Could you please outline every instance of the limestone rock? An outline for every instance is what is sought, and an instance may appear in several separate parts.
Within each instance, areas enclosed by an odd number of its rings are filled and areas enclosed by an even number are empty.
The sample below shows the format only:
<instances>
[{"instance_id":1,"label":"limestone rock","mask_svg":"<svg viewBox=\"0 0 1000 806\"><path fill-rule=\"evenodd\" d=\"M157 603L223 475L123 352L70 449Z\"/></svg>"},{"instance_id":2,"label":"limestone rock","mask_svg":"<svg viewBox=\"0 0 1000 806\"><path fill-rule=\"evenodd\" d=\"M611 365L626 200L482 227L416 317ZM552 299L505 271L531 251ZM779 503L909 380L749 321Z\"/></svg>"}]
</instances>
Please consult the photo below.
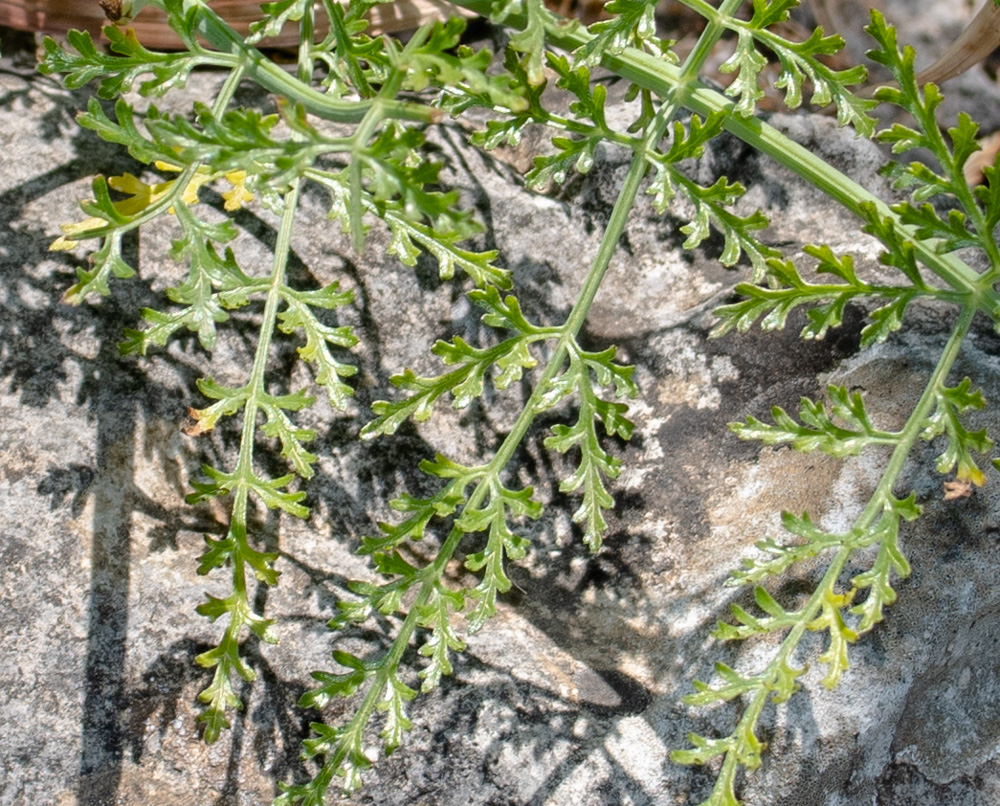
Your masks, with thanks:
<instances>
[{"instance_id":1,"label":"limestone rock","mask_svg":"<svg viewBox=\"0 0 1000 806\"><path fill-rule=\"evenodd\" d=\"M190 338L145 360L121 359L114 348L122 330L177 270L164 256L171 232L142 233L143 278L118 282L110 300L73 309L60 301L78 258L45 251L60 222L74 220L91 174L129 169L116 152L76 129L70 117L84 102L30 72L29 53L6 50L0 75L0 137L5 153L0 180L0 592L0 804L191 806L270 803L278 783L304 777L298 749L316 715L296 707L314 669L330 668L334 638L324 629L347 580L371 573L353 549L389 513L388 498L422 483L414 466L438 448L471 463L494 446L518 400L488 413L450 413L391 440L359 444L357 418L327 412L317 420L322 469L306 487L315 514L307 524L267 516L258 531L266 547L280 552L281 584L259 598L279 626L280 645L246 647L259 679L239 691L247 705L218 744L206 747L197 736L195 697L209 678L193 661L219 633L193 611L205 594L225 591L221 577L195 574L203 533L218 532L224 512L184 506L183 493L201 463L233 452L225 438L193 440L178 430L207 360ZM720 587L757 538L778 531L780 510L807 511L832 528L849 524L877 482L885 456L875 452L847 462L739 442L725 423L818 394L829 382L864 390L881 424L894 428L906 414L947 334L948 311L919 308L895 339L859 354L860 311L822 343L801 341L795 328L707 341L711 309L745 273L721 268L711 245L693 255L680 252L680 209L660 217L644 204L636 210L585 335L597 347L614 343L638 370L637 435L623 448L613 533L599 557L588 556L569 521L574 501L559 496L536 437L526 450L538 473L521 479L555 502L544 519L525 528L534 548L524 565L510 569L516 588L458 661L454 677L412 706L414 729L398 753L378 762L352 803L384 806L686 804L707 796L710 775L668 761L689 731L729 733L735 709L691 713L679 704L694 678L710 679L715 661L752 665L768 648L717 646L707 633L745 593ZM886 622L852 648L852 667L837 690L827 693L812 669L803 692L765 717L768 759L744 786L747 806L988 806L1000 798L1000 717L996 663L1000 513L997 479L967 500L944 501L931 444L908 467L904 480L928 511L903 540L914 568ZM441 140L456 183L485 217L530 316L544 322L568 310L600 236L625 163L609 150L573 194L540 196L520 188L509 165L474 154L454 131ZM433 339L475 328L478 315L425 266L407 270L390 257L378 235L360 257L327 222L321 197L306 196L295 242L296 269L356 289L359 303L344 318L364 334L356 414L389 393L387 378L405 366L432 367L426 352ZM732 139L721 139L699 169L737 177L750 188L745 204L762 207L774 220L769 236L796 258L807 241L852 253L863 271L873 269L877 249L851 217ZM815 116L776 116L772 122L862 182L877 184L881 152ZM970 339L960 371L989 393L1000 385L999 340L983 323ZM273 219L245 216L237 248L245 264L266 260ZM238 333L220 341L213 372L241 374L250 359ZM364 652L374 634L360 630L335 645ZM210 97L215 76L193 76L191 96ZM321 716L334 724L350 704L334 703ZM1000 434L992 412L981 423Z\"/></svg>"}]
</instances>

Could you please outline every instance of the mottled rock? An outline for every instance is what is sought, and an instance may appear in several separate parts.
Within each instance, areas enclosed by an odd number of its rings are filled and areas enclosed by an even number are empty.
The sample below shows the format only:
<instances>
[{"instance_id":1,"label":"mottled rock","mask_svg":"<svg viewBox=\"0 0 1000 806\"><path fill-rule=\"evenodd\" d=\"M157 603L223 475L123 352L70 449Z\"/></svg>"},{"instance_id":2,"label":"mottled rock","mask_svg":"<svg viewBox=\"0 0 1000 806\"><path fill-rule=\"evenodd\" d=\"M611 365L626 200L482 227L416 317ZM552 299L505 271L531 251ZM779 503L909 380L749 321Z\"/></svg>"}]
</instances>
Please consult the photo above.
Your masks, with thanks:
<instances>
[{"instance_id":1,"label":"mottled rock","mask_svg":"<svg viewBox=\"0 0 1000 806\"><path fill-rule=\"evenodd\" d=\"M392 440L360 445L356 418L320 411L320 473L305 486L315 513L308 523L263 516L257 532L268 549L280 551L281 583L258 601L279 624L280 645L246 647L259 680L240 689L247 706L217 745L198 739L196 697L209 675L193 662L219 632L193 611L206 593L225 593L222 576L195 574L203 533L219 531L223 510L185 507L182 496L200 463L232 455L232 438L192 439L179 431L206 360L191 338L143 361L117 357L119 334L178 270L162 256L173 232L149 232L131 246L143 259L143 278L117 283L111 299L73 309L60 301L78 258L45 250L61 222L74 219L92 173L135 169L71 121L83 100L30 73L29 53L7 49L0 78L0 137L6 156L0 180L0 557L0 803L118 806L266 804L280 782L304 777L298 748L316 714L296 707L314 669L329 667L333 638L324 628L347 581L370 573L352 550L388 513L387 499L422 483L414 465L440 448L470 464L489 452L517 409L517 395L489 411L449 412ZM725 423L818 393L830 382L865 391L880 426L899 426L947 336L949 311L930 307L914 310L901 334L859 354L860 310L823 342L801 341L794 320L786 331L706 340L712 308L746 272L719 267L713 243L693 255L680 252L680 208L660 217L645 203L636 210L586 331L594 347L614 343L637 368L636 436L618 451L625 461L611 535L601 555L589 557L569 520L575 502L561 494L538 435L528 442L521 479L555 502L543 520L525 527L534 551L511 575L516 587L457 663L454 678L413 705L414 730L397 754L378 763L353 803L385 806L687 804L707 796L710 774L669 762L689 731L729 733L736 709L690 712L679 703L695 678L710 679L715 660L748 667L766 657L767 645L718 646L707 637L712 624L747 594L720 585L760 536L777 533L780 510L807 511L831 529L848 527L877 482L886 457L876 451L848 462L739 442ZM840 689L827 693L813 668L802 693L764 718L771 753L742 793L748 806L989 806L1000 797L996 655L1000 516L997 479L968 499L946 502L932 462L941 447L927 444L912 459L901 487L914 490L928 514L904 534L913 569L885 623L858 643ZM593 254L626 163L610 150L572 193L535 196L519 186L509 165L471 153L453 131L440 141L457 183L489 224L488 244L501 249L530 317L547 322L568 311ZM342 317L364 335L356 413L388 393L388 376L406 366L431 369L427 346L454 331L474 336L478 317L460 294L438 283L432 266L401 267L378 234L360 257L328 223L320 195L305 198L292 269L356 289L359 302ZM804 242L825 242L871 271L878 251L850 216L734 140L721 139L698 169L707 175L726 173L749 186L745 205L762 207L775 221L767 236L798 259ZM817 116L776 116L771 122L880 192L880 151ZM999 384L998 339L983 323L970 338L960 369L990 394ZM241 217L237 249L245 266L266 260L275 221L257 211ZM220 341L212 373L238 380L250 360L239 329ZM336 645L364 652L374 633L358 631ZM215 76L195 76L190 95L210 98ZM338 701L322 714L333 723L350 707ZM805 570L777 593L794 597ZM999 434L995 413L976 421Z\"/></svg>"}]
</instances>

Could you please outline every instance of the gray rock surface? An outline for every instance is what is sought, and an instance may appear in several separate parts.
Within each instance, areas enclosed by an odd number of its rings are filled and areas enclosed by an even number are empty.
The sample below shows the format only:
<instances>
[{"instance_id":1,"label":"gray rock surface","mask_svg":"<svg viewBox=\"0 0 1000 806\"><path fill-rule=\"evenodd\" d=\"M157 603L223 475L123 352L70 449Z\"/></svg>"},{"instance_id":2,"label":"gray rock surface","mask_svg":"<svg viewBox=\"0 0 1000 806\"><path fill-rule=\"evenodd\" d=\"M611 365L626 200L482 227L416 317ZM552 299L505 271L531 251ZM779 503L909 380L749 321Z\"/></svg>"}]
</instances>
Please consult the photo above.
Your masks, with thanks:
<instances>
[{"instance_id":1,"label":"gray rock surface","mask_svg":"<svg viewBox=\"0 0 1000 806\"><path fill-rule=\"evenodd\" d=\"M143 258L143 278L117 283L112 299L74 309L60 302L79 257L46 251L61 222L74 220L92 174L132 168L71 122L84 100L31 73L31 52L5 39L0 74L0 412L0 804L108 806L254 806L271 802L277 782L302 779L299 745L315 715L295 706L314 669L329 667L333 638L324 628L346 581L369 573L352 549L388 515L387 499L421 483L415 463L440 448L470 463L494 446L518 401L440 418L391 440L360 445L355 418L319 414L321 470L306 488L315 513L308 523L266 516L260 531L268 548L280 551L281 584L259 598L280 626L280 645L246 647L259 679L240 691L247 705L218 744L206 746L197 738L195 696L209 678L193 661L218 632L193 611L206 593L224 592L223 579L194 573L204 534L219 531L223 510L185 507L182 497L200 463L231 454L231 439L192 440L178 430L207 360L190 338L146 360L119 359L115 346L137 306L148 304L178 269L161 257L172 233L146 233L130 247ZM847 463L739 442L724 425L837 383L865 390L881 425L896 427L919 390L947 334L948 312L924 307L888 343L858 354L859 311L822 343L800 341L796 329L707 341L709 307L743 275L719 267L710 248L693 256L679 252L678 217L638 208L586 331L594 346L615 343L638 370L637 435L625 446L612 535L597 558L581 548L537 437L526 447L525 481L558 500L545 519L528 527L534 551L512 574L517 587L458 661L454 677L412 707L414 730L397 754L379 762L352 803L384 806L688 804L707 796L709 772L672 765L667 756L691 731L729 733L735 709L691 713L679 703L695 678L710 679L715 660L751 665L768 648L717 646L707 634L735 595L720 584L761 535L776 533L780 510L807 511L832 529L849 524L876 483L885 457L874 452ZM932 461L940 447L927 444L905 474L927 513L903 538L914 569L886 623L858 643L840 689L827 693L812 669L803 692L764 718L771 752L742 792L748 806L991 806L1000 801L998 674L1000 515L997 477L968 500L944 501ZM487 240L502 250L529 315L544 321L567 310L598 241L625 163L607 152L573 194L538 197L519 188L508 165L470 153L457 132L441 142L456 179L491 227ZM406 366L428 369L427 345L455 331L475 333L476 316L458 292L439 287L431 267L408 270L389 257L377 236L361 257L327 224L321 198L306 197L295 244L298 271L355 288L359 301L342 319L364 333L357 412L386 394L388 376ZM826 242L870 270L877 250L850 217L734 141L719 141L701 168L737 178L750 188L746 205L761 206L775 220L769 235L794 257L804 242ZM864 183L877 183L878 149L836 130L826 118L777 116L772 122ZM959 369L990 395L1000 386L999 339L983 323L971 338ZM240 218L243 264L266 260L275 222L257 210ZM212 373L237 378L249 359L238 329L217 350ZM189 94L210 98L215 77L195 76ZM339 645L362 652L374 634L360 631ZM350 706L336 702L322 716L333 723ZM993 412L981 421L1000 436Z\"/></svg>"}]
</instances>

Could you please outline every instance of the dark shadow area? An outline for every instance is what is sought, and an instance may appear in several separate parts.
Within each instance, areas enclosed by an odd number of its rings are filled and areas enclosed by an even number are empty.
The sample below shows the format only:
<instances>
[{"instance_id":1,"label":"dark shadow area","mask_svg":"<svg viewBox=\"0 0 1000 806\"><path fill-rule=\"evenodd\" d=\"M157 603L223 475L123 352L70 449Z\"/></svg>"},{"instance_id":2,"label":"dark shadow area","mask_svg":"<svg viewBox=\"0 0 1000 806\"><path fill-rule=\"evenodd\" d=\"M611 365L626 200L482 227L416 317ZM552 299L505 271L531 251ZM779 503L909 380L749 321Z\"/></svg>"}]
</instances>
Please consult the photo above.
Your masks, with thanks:
<instances>
[{"instance_id":1,"label":"dark shadow area","mask_svg":"<svg viewBox=\"0 0 1000 806\"><path fill-rule=\"evenodd\" d=\"M189 404L197 402L194 381L204 373L204 359L193 354L194 336L182 334L173 349L142 360L120 357L117 348L126 327L135 327L141 307L163 305L162 296L151 289L152 279L114 280L111 296L75 307L61 300L81 262L71 254L48 251L54 222L24 218L25 209L49 196L63 192L83 178L144 170L119 148L78 127L72 116L87 105L88 91L66 92L56 82L34 74L34 38L2 32L4 57L0 70L15 88L0 94L0 115L29 114L41 142L69 140L71 158L0 192L0 380L24 407L42 410L60 398L71 379L80 378L72 403L85 409L94 431L92 461L51 465L35 485L35 492L71 519L80 516L89 503L92 507L89 571L82 673L81 750L76 801L83 806L109 806L120 801L120 783L127 752L136 765L143 760L143 723L155 713L162 733L176 715L179 698L192 698L208 682L193 657L209 648L189 642L170 647L147 671L144 688L132 690L127 675L129 600L137 594L132 582L137 516L155 522L147 531L152 551L178 550L178 535L224 532L224 528L206 508L187 508L182 499L186 482L177 471L179 464L194 472L200 460L218 464L231 435L197 443L187 456L159 455L163 476L177 486L177 507L168 509L148 496L135 474L138 450L167 450L138 444L142 425L155 422L183 424ZM242 741L260 741L242 731L245 724L261 725L264 735L286 736L275 780L302 777L298 747L310 721L294 705L302 692L276 674L252 641L244 648L273 711L239 715L231 735L235 757L243 753ZM129 240L125 259L134 266L142 262L141 243ZM242 217L243 228L273 242L274 232ZM233 771L219 803L235 803L237 780ZM273 524L263 526L264 535L276 532ZM303 270L293 262L291 272Z\"/></svg>"}]
</instances>

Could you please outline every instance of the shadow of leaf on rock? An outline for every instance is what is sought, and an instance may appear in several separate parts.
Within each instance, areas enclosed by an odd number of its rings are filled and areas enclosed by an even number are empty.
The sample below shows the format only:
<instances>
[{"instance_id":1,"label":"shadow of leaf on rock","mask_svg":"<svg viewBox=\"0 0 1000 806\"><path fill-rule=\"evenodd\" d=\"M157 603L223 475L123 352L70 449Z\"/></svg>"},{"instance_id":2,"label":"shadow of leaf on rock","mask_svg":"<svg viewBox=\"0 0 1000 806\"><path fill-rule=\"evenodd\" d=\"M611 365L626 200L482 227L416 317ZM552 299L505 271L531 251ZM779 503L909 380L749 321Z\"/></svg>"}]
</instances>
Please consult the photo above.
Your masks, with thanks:
<instances>
[{"instance_id":1,"label":"shadow of leaf on rock","mask_svg":"<svg viewBox=\"0 0 1000 806\"><path fill-rule=\"evenodd\" d=\"M86 105L87 92L71 93L29 71L31 37L21 37L19 51L5 33L0 75L0 132L16 126L40 144L59 139L64 159L56 164L44 147L23 157L0 191L0 381L17 404L32 411L33 432L19 434L16 448L31 452L32 441L44 436L45 418L58 410L80 419L79 437L89 444L87 461L52 462L32 483L35 496L77 520L91 506L92 516L85 540L91 547L79 580L86 635L81 651L82 701L77 798L84 803L116 803L128 750L134 765L148 761L144 743L147 730L162 734L182 712L194 727L194 714L177 706L182 699L190 706L206 674L193 659L208 647L189 637L164 649L138 688L130 688L131 666L151 648L131 646L136 637L153 642L169 632L132 609L136 601L150 592L135 584L145 550L134 542L142 534L152 552L192 547L192 567L204 533L217 534L225 528L209 507L189 508L182 500L187 476L203 462L218 458L233 441L223 428L217 438L186 443L177 433L205 364L192 334L181 335L169 348L141 361L119 357L117 346L126 327L134 327L141 307L162 304L153 278L115 281L110 297L75 307L61 301L82 260L69 253L47 251L59 221L38 217L57 199L62 202L86 192L80 185L96 173L140 172L143 167L73 123L73 113ZM249 720L256 724L253 753L274 755L265 737L283 735L282 748L273 761L275 781L292 775L308 720L294 706L303 688L276 675L257 647L248 644L249 661L258 672L264 704L238 716L239 725ZM137 266L140 243L134 238L126 244L129 262ZM273 549L277 540L273 523L264 525ZM236 319L235 329L253 327ZM155 476L157 491L146 486ZM168 611L156 616L175 619Z\"/></svg>"}]
</instances>

